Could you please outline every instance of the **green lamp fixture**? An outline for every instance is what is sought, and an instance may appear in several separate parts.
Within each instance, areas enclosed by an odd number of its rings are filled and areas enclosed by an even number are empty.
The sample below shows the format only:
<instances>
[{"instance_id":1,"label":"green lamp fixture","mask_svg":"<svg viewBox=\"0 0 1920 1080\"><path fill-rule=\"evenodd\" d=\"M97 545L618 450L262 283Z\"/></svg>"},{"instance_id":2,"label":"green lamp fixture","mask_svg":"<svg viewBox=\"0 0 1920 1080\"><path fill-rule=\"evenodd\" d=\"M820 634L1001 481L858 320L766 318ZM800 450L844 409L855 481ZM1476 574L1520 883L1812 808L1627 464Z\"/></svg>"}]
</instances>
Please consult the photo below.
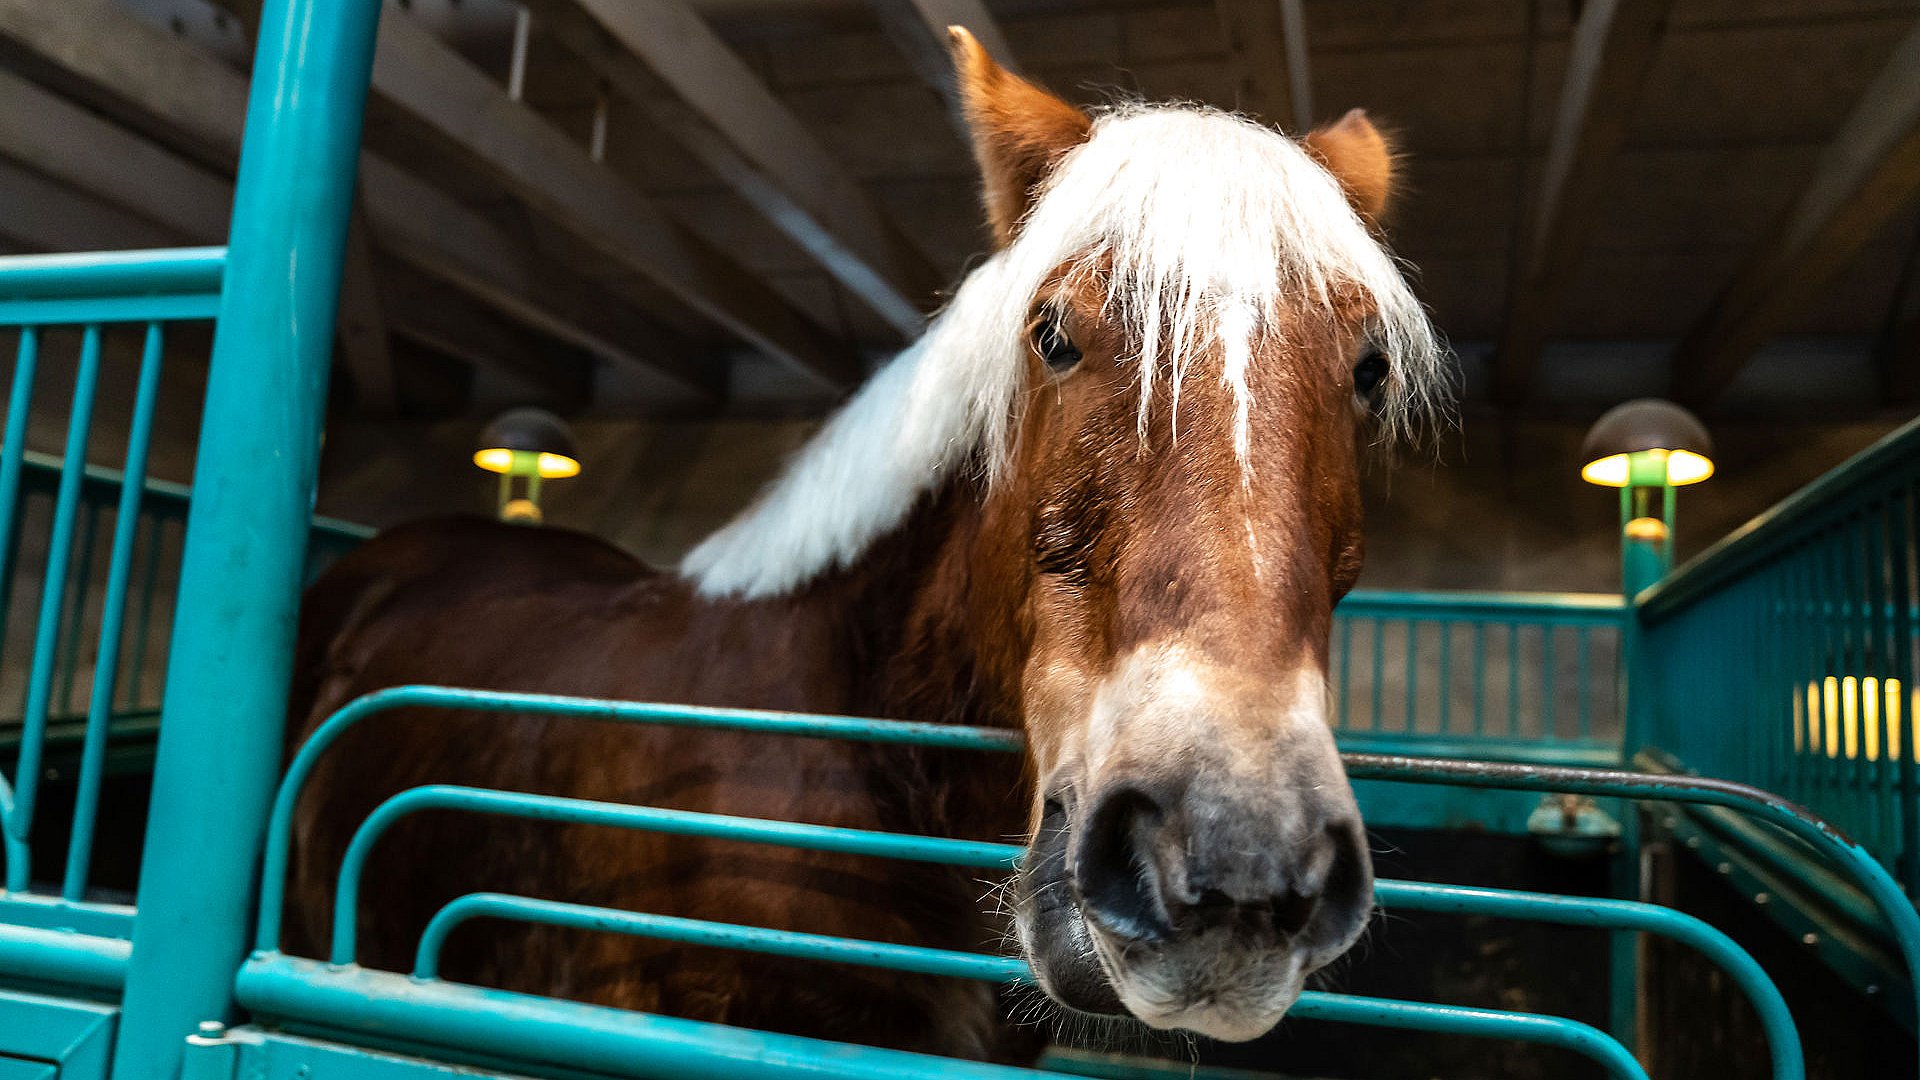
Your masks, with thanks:
<instances>
[{"instance_id":1,"label":"green lamp fixture","mask_svg":"<svg viewBox=\"0 0 1920 1080\"><path fill-rule=\"evenodd\" d=\"M1672 567L1676 488L1706 480L1713 474L1712 441L1703 424L1690 412L1674 403L1657 399L1635 399L1609 410L1591 427L1582 446L1582 479L1597 485L1620 489L1623 591L1630 596L1659 580Z\"/></svg>"},{"instance_id":2,"label":"green lamp fixture","mask_svg":"<svg viewBox=\"0 0 1920 1080\"><path fill-rule=\"evenodd\" d=\"M509 410L492 419L482 432L472 460L477 467L500 476L498 514L503 521L538 525L544 518L539 503L542 481L574 477L581 468L571 429L558 416L544 409L524 407Z\"/></svg>"}]
</instances>

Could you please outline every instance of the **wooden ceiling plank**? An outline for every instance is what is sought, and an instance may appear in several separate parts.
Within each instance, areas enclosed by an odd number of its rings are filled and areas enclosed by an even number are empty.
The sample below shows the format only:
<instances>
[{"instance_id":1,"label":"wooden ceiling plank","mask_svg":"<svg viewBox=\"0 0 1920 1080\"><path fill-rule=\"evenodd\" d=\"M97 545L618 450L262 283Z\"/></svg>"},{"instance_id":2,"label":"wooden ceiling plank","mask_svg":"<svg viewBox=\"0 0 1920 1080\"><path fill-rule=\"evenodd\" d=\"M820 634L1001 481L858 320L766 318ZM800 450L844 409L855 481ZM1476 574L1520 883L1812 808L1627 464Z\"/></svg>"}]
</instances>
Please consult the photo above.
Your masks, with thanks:
<instances>
[{"instance_id":1,"label":"wooden ceiling plank","mask_svg":"<svg viewBox=\"0 0 1920 1080\"><path fill-rule=\"evenodd\" d=\"M563 268L535 256L428 185L394 183L401 170L368 153L362 160L363 204L375 232L406 241L436 240L436 250L423 256L401 250L401 257L426 260L434 272L486 285L475 294L511 315L617 363L635 364L667 375L706 402L720 400L726 375L705 349L668 330L623 342L623 333L655 327L652 321ZM140 128L189 132L199 155L232 164L237 158L246 108L246 77L200 50L141 22L109 0L78 0L45 6L29 0L0 0L0 40L8 52L59 67L66 77L115 102L117 111L151 106L175 111ZM43 168L146 215L156 215L191 242L220 242L224 237L232 182L44 90L0 104L0 137L34 149ZM50 136L8 126L36 120L54 132ZM19 87L0 83L0 98ZM368 188L370 176L385 181Z\"/></svg>"},{"instance_id":2,"label":"wooden ceiling plank","mask_svg":"<svg viewBox=\"0 0 1920 1080\"><path fill-rule=\"evenodd\" d=\"M532 0L529 6L543 26L677 140L898 333L902 342L919 334L944 277L810 131L691 7L677 0L633 4L622 0Z\"/></svg>"},{"instance_id":3,"label":"wooden ceiling plank","mask_svg":"<svg viewBox=\"0 0 1920 1080\"><path fill-rule=\"evenodd\" d=\"M1591 236L1612 164L1625 142L1630 123L1665 31L1673 0L1588 0L1576 26L1539 188L1521 240L1509 286L1506 315L1494 357L1493 392L1496 401L1509 406L1524 402L1553 323L1563 306L1575 270Z\"/></svg>"},{"instance_id":4,"label":"wooden ceiling plank","mask_svg":"<svg viewBox=\"0 0 1920 1080\"><path fill-rule=\"evenodd\" d=\"M1895 47L1887 64L1869 85L1836 136L1824 148L1813 175L1774 230L1753 249L1707 311L1684 336L1672 362L1672 393L1680 402L1699 407L1713 402L1733 381L1762 344L1821 294L1859 251L1920 191L1920 25L1916 25Z\"/></svg>"},{"instance_id":5,"label":"wooden ceiling plank","mask_svg":"<svg viewBox=\"0 0 1920 1080\"><path fill-rule=\"evenodd\" d=\"M610 361L666 374L707 403L724 398L726 371L701 344L645 314L564 264L539 254L478 213L449 200L430 185L370 153L362 158L361 176L374 228L392 256L440 279L454 283L509 316Z\"/></svg>"},{"instance_id":6,"label":"wooden ceiling plank","mask_svg":"<svg viewBox=\"0 0 1920 1080\"><path fill-rule=\"evenodd\" d=\"M369 126L369 145L415 137L414 124L459 153L462 166L482 170L520 201L643 274L681 301L749 343L837 388L849 387L863 375L855 347L828 334L775 289L690 230L666 217L630 183L596 162L565 133L506 94L505 90L452 49L403 16L382 18L373 76L374 108L402 122Z\"/></svg>"}]
</instances>

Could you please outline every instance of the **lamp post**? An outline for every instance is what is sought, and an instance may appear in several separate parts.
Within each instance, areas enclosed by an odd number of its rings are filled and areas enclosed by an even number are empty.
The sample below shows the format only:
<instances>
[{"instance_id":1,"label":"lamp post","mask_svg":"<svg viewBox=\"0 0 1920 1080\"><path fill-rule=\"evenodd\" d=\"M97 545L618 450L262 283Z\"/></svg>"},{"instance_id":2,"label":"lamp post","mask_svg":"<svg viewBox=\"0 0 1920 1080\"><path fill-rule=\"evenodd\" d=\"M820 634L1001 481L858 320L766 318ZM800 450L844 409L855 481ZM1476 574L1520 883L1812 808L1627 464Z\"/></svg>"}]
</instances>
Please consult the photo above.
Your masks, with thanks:
<instances>
[{"instance_id":1,"label":"lamp post","mask_svg":"<svg viewBox=\"0 0 1920 1080\"><path fill-rule=\"evenodd\" d=\"M543 409L524 407L501 413L484 428L472 460L477 467L500 475L498 513L502 521L539 525L543 518L539 503L542 480L575 477L581 470L571 430L557 415ZM524 482L524 494L516 494L516 481Z\"/></svg>"},{"instance_id":2,"label":"lamp post","mask_svg":"<svg viewBox=\"0 0 1920 1080\"><path fill-rule=\"evenodd\" d=\"M1658 399L1641 399L1625 403L1605 413L1589 430L1582 448L1582 478L1590 483L1620 489L1623 592L1630 598L1660 579L1672 567L1676 487L1701 482L1713 474L1711 438L1696 416L1676 404Z\"/></svg>"}]
</instances>

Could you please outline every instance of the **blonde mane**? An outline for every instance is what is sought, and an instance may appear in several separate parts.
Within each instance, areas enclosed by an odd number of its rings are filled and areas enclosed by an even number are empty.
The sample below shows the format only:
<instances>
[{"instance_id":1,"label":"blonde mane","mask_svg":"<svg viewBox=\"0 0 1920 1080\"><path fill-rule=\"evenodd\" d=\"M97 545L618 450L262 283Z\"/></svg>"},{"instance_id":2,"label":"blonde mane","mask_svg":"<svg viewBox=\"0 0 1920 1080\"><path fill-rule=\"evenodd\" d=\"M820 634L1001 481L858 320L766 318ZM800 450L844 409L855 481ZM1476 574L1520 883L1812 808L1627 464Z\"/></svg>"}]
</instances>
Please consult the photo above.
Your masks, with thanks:
<instances>
[{"instance_id":1,"label":"blonde mane","mask_svg":"<svg viewBox=\"0 0 1920 1080\"><path fill-rule=\"evenodd\" d=\"M900 526L919 499L957 471L979 466L989 478L1003 474L1028 370L1026 332L1034 296L1061 266L1105 288L1107 312L1138 345L1139 419L1144 434L1156 385L1165 383L1176 402L1191 360L1216 343L1224 353L1223 380L1239 403L1235 442L1243 471L1251 469L1246 432L1255 346L1282 333L1287 304L1330 304L1334 294L1366 296L1374 307L1373 342L1392 360L1380 413L1384 438L1393 438L1446 405L1450 388L1448 357L1394 259L1350 206L1338 182L1293 140L1238 116L1202 108L1127 106L1100 115L1087 141L1067 154L1053 172L1014 240L967 277L921 339L890 361L820 432L752 505L690 552L679 570L705 595L756 598L788 593L831 569L851 565L880 537Z\"/></svg>"}]
</instances>

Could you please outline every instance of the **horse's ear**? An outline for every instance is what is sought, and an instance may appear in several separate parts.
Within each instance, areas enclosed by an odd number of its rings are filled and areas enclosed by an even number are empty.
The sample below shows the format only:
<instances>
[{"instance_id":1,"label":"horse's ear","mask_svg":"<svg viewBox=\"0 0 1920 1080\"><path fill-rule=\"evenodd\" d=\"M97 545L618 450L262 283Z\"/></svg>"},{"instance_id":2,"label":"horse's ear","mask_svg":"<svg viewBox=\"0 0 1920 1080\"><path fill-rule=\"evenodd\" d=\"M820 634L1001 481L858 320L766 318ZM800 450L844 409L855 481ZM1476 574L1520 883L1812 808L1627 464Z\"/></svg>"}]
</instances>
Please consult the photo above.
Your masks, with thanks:
<instances>
[{"instance_id":1,"label":"horse's ear","mask_svg":"<svg viewBox=\"0 0 1920 1080\"><path fill-rule=\"evenodd\" d=\"M1387 209L1393 193L1395 157L1392 145L1361 108L1354 108L1334 123L1313 130L1302 139L1305 148L1339 180L1355 209L1371 220L1380 218Z\"/></svg>"},{"instance_id":2,"label":"horse's ear","mask_svg":"<svg viewBox=\"0 0 1920 1080\"><path fill-rule=\"evenodd\" d=\"M999 66L967 29L953 25L948 30L960 95L976 158L982 174L985 207L999 247L1010 242L1029 207L1035 191L1063 155L1087 139L1092 124L1087 114Z\"/></svg>"}]
</instances>

